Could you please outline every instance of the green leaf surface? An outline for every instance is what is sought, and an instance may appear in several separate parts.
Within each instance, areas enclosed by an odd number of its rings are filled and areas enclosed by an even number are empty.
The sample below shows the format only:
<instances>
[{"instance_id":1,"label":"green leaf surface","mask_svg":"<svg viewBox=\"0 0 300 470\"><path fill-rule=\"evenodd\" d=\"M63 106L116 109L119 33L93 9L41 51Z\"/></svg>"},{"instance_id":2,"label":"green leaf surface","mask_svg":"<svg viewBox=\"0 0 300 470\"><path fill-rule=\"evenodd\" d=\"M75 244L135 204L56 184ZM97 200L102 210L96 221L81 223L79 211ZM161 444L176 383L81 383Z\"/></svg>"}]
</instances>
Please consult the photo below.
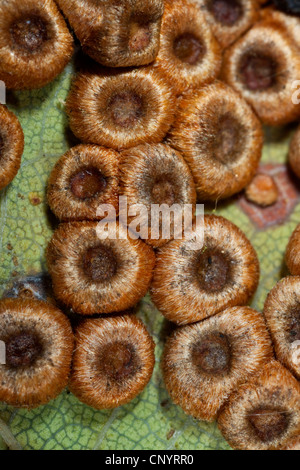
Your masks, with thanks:
<instances>
[{"instance_id":1,"label":"green leaf surface","mask_svg":"<svg viewBox=\"0 0 300 470\"><path fill-rule=\"evenodd\" d=\"M147 296L141 303L139 315L146 323L156 342L156 352L157 362L152 380L144 392L130 404L112 411L96 411L82 404L73 396L66 391L52 403L33 411L17 410L0 403L0 416L10 427L13 433L24 449L80 449L84 450L97 449L144 449L159 450L230 449L219 433L216 424L201 423L185 415L181 409L172 404L164 388L160 368L160 359L167 328L166 323ZM73 144L64 110L64 104L71 82L73 70L70 64L60 78L42 90L11 93L8 98L8 106L19 118L25 133L26 144L20 172L12 184L0 194L0 288L2 293L14 277L41 272L46 269L44 251L53 231L54 221L48 210L45 198L46 183L51 170L60 156ZM284 252L289 237L300 218L300 208L297 188L287 183L287 203L293 203L281 219L276 219L280 214L273 214L273 224L268 227L258 227L243 206L240 199L234 199L215 208L207 208L223 215L241 227L252 241L259 254L262 271L261 283L253 302L254 307L261 310L267 293L284 273ZM285 164L290 130L266 130L266 142L263 159L263 164L270 163ZM0 440L0 449L6 449L5 444Z\"/></svg>"}]
</instances>

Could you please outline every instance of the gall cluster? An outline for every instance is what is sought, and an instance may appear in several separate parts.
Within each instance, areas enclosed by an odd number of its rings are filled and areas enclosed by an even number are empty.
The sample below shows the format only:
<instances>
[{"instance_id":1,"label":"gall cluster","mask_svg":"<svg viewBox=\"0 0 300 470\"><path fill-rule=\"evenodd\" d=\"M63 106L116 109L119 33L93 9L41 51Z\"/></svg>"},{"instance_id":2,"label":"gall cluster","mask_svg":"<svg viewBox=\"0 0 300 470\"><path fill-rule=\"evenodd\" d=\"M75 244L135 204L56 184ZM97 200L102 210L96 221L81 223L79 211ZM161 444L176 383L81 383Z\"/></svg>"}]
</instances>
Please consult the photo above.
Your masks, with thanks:
<instances>
[{"instance_id":1,"label":"gall cluster","mask_svg":"<svg viewBox=\"0 0 300 470\"><path fill-rule=\"evenodd\" d=\"M86 56L73 80L66 105L70 128L80 143L61 156L50 175L47 191L48 204L59 222L47 249L46 258L53 289L53 299L45 302L29 292L0 300L0 340L6 344L6 364L0 366L0 400L12 406L31 409L45 404L59 395L66 386L82 402L96 409L115 408L128 403L142 393L151 378L155 364L155 344L144 324L135 314L136 307L149 290L155 307L175 326L164 347L162 368L165 385L174 403L194 418L210 422L216 420L223 435L233 448L243 450L299 449L300 423L300 353L295 347L300 341L300 225L294 232L287 248L286 261L291 275L281 280L268 294L262 315L248 306L259 285L260 271L257 253L246 235L231 221L209 213L204 216L204 244L192 251L185 236L178 240L172 223L170 239L153 237L151 219L146 224L146 240L131 238L119 219L117 238L101 240L96 229L103 216L97 211L100 205L110 205L119 216L119 196L126 196L130 205L142 204L150 214L152 205L191 205L195 210L197 201L215 203L244 192L248 200L262 208L276 204L280 191L272 177L258 173L264 139L263 125L285 125L300 119L300 105L292 101L292 85L300 76L300 20L296 1L277 2L272 6L260 0L46 0L9 0L0 4L0 78L11 91L40 88L55 80L73 56L75 40ZM0 106L0 190L9 185L19 170L24 146L24 135L18 119L6 106ZM300 178L300 133L298 129L291 143L289 158L294 173Z\"/></svg>"}]
</instances>

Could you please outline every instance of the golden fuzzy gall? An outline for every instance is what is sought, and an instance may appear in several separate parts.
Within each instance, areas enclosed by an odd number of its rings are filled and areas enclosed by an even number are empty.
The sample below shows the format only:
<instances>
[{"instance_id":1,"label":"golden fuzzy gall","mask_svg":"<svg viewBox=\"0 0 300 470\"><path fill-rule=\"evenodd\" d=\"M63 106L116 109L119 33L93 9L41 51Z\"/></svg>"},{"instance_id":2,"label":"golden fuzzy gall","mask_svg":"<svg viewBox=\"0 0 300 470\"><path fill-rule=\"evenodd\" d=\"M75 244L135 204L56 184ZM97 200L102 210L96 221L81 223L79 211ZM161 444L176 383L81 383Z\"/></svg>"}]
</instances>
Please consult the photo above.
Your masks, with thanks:
<instances>
[{"instance_id":1,"label":"golden fuzzy gall","mask_svg":"<svg viewBox=\"0 0 300 470\"><path fill-rule=\"evenodd\" d=\"M156 70L147 68L124 71L117 70L113 71L102 70L97 73L85 73L79 74L72 87L67 103L67 112L69 116L71 129L80 140L116 149L123 149L132 147L142 143L159 143L165 136L174 120L174 111L176 107L176 99L173 91Z\"/></svg>"},{"instance_id":2,"label":"golden fuzzy gall","mask_svg":"<svg viewBox=\"0 0 300 470\"><path fill-rule=\"evenodd\" d=\"M193 93L189 93L180 100L178 112L168 140L169 144L180 151L188 163L192 172L195 181L199 199L216 201L223 198L227 198L242 190L251 181L255 174L261 157L263 144L263 136L262 127L252 110L247 104L237 93L221 82L215 83Z\"/></svg>"},{"instance_id":3,"label":"golden fuzzy gall","mask_svg":"<svg viewBox=\"0 0 300 470\"><path fill-rule=\"evenodd\" d=\"M205 14L206 18L210 25L214 34L222 48L227 48L248 30L259 19L259 3L255 0L195 0Z\"/></svg>"},{"instance_id":4,"label":"golden fuzzy gall","mask_svg":"<svg viewBox=\"0 0 300 470\"><path fill-rule=\"evenodd\" d=\"M267 125L284 125L297 119L300 115L300 105L293 101L294 87L294 82L299 79L300 63L300 57L298 48L282 26L270 20L257 23L254 27L225 52L222 73L222 79L238 92L254 109L261 120Z\"/></svg>"},{"instance_id":5,"label":"golden fuzzy gall","mask_svg":"<svg viewBox=\"0 0 300 470\"><path fill-rule=\"evenodd\" d=\"M300 276L300 224L299 224L294 231L291 236L286 250L286 263L289 270L291 274L296 276Z\"/></svg>"},{"instance_id":6,"label":"golden fuzzy gall","mask_svg":"<svg viewBox=\"0 0 300 470\"><path fill-rule=\"evenodd\" d=\"M289 163L293 171L298 178L300 178L300 128L299 126L295 134L292 139L290 146L289 153Z\"/></svg>"},{"instance_id":7,"label":"golden fuzzy gall","mask_svg":"<svg viewBox=\"0 0 300 470\"><path fill-rule=\"evenodd\" d=\"M4 81L8 89L28 89L41 88L55 79L63 70L71 58L73 51L73 39L66 25L53 0L45 0L41 2L37 0L12 0L0 2L0 80Z\"/></svg>"},{"instance_id":8,"label":"golden fuzzy gall","mask_svg":"<svg viewBox=\"0 0 300 470\"><path fill-rule=\"evenodd\" d=\"M231 396L220 415L218 421L219 427L223 435L232 448L239 450L279 450L291 440L300 433L300 383L279 362L273 361L262 367L261 372L247 383L241 386L238 391Z\"/></svg>"},{"instance_id":9,"label":"golden fuzzy gall","mask_svg":"<svg viewBox=\"0 0 300 470\"><path fill-rule=\"evenodd\" d=\"M297 46L300 47L300 20L299 16L292 15L286 14L272 7L269 7L260 9L260 19L264 21L271 21L275 23L280 27L283 28Z\"/></svg>"},{"instance_id":10,"label":"golden fuzzy gall","mask_svg":"<svg viewBox=\"0 0 300 470\"><path fill-rule=\"evenodd\" d=\"M70 23L82 45L84 52L101 64L111 67L122 67L146 65L152 62L158 54L161 22L163 11L163 0L103 0L99 3L92 0L57 0L57 1Z\"/></svg>"},{"instance_id":11,"label":"golden fuzzy gall","mask_svg":"<svg viewBox=\"0 0 300 470\"><path fill-rule=\"evenodd\" d=\"M159 144L155 145L143 145L123 152L121 163L121 194L127 197L128 207L141 204L147 209L146 220L143 219L142 228L149 244L155 247L161 246L174 238L174 220L171 221L170 231L170 235L167 239L163 237L163 229L161 219L159 225L159 233L151 229L151 210L154 204L160 206L164 204L170 207L177 205L181 206L183 212L185 204L191 204L195 210L196 200L196 192L194 182L188 166L179 152L164 144Z\"/></svg>"},{"instance_id":12,"label":"golden fuzzy gall","mask_svg":"<svg viewBox=\"0 0 300 470\"><path fill-rule=\"evenodd\" d=\"M195 3L186 0L178 1L166 2L161 31L160 46L159 53L154 65L174 87L175 90L178 95L190 88L197 88L213 81L219 74L221 67L221 50L211 31L201 10Z\"/></svg>"},{"instance_id":13,"label":"golden fuzzy gall","mask_svg":"<svg viewBox=\"0 0 300 470\"><path fill-rule=\"evenodd\" d=\"M96 212L101 204L110 204L118 211L119 187L119 161L120 155L116 151L93 145L78 145L67 152L57 163L50 176L47 195L50 208L59 219L63 221L80 220L95 220L103 218Z\"/></svg>"},{"instance_id":14,"label":"golden fuzzy gall","mask_svg":"<svg viewBox=\"0 0 300 470\"><path fill-rule=\"evenodd\" d=\"M183 408L185 412L200 420L211 421L216 419L219 411L232 393L251 376L257 373L263 365L272 359L273 355L271 340L261 314L248 307L234 307L202 322L177 329L168 340L165 348L162 366L166 387L173 401Z\"/></svg>"},{"instance_id":15,"label":"golden fuzzy gall","mask_svg":"<svg viewBox=\"0 0 300 470\"><path fill-rule=\"evenodd\" d=\"M155 260L154 252L148 245L140 240L134 240L129 237L126 229L120 225L117 226L116 239L101 240L97 231L98 222L75 222L67 224L62 224L56 231L47 249L47 261L50 275L52 276L53 288L56 298L71 308L77 313L85 315L102 314L124 311L136 305L147 292L151 281Z\"/></svg>"},{"instance_id":16,"label":"golden fuzzy gall","mask_svg":"<svg viewBox=\"0 0 300 470\"><path fill-rule=\"evenodd\" d=\"M245 191L246 198L251 202L259 206L264 207L268 207L275 204L278 201L279 193L278 187L274 179L271 175L261 173L257 173Z\"/></svg>"},{"instance_id":17,"label":"golden fuzzy gall","mask_svg":"<svg viewBox=\"0 0 300 470\"><path fill-rule=\"evenodd\" d=\"M198 322L227 308L239 305L245 305L256 291L259 279L259 262L255 251L250 242L241 230L232 223L222 217L207 214L204 221L204 246L196 250L191 249L190 241L184 239L172 241L158 251L151 290L153 302L167 319L179 325L183 325Z\"/></svg>"},{"instance_id":18,"label":"golden fuzzy gall","mask_svg":"<svg viewBox=\"0 0 300 470\"><path fill-rule=\"evenodd\" d=\"M84 403L96 409L109 409L118 407L131 401L144 390L152 375L155 361L154 350L155 346L151 337L142 322L135 317L126 315L104 319L87 320L76 329L76 348L73 363L73 369L70 384L70 390Z\"/></svg>"},{"instance_id":19,"label":"golden fuzzy gall","mask_svg":"<svg viewBox=\"0 0 300 470\"><path fill-rule=\"evenodd\" d=\"M24 134L18 118L4 106L0 105L0 190L6 187L14 179L18 172L21 164L21 160L24 148Z\"/></svg>"},{"instance_id":20,"label":"golden fuzzy gall","mask_svg":"<svg viewBox=\"0 0 300 470\"><path fill-rule=\"evenodd\" d=\"M299 310L300 298L300 276L291 276L283 279L271 290L266 300L263 312L267 322L273 341L277 358L285 366L300 380L300 350L299 346L300 336L300 314Z\"/></svg>"},{"instance_id":21,"label":"golden fuzzy gall","mask_svg":"<svg viewBox=\"0 0 300 470\"><path fill-rule=\"evenodd\" d=\"M32 409L45 404L59 395L67 385L69 376L74 344L71 326L67 318L62 312L52 305L35 300L5 299L0 301L0 340L4 342L6 347L6 365L0 365L1 376L0 387L0 401L16 407Z\"/></svg>"}]
</instances>

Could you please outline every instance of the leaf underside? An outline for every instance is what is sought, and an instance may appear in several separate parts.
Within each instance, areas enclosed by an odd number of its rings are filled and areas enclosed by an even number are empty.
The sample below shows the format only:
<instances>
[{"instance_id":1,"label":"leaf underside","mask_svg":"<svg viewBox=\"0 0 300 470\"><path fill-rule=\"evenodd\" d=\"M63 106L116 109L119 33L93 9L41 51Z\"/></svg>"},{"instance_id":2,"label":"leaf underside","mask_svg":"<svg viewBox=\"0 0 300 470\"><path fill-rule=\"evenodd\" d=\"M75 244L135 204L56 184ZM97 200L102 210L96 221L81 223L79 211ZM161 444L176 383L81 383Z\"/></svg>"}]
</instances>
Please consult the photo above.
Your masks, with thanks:
<instances>
[{"instance_id":1,"label":"leaf underside","mask_svg":"<svg viewBox=\"0 0 300 470\"><path fill-rule=\"evenodd\" d=\"M174 449L188 450L205 449L230 449L218 431L216 424L200 423L184 414L181 409L172 404L164 388L160 368L160 360L166 328L166 324L147 296L141 303L139 315L146 323L156 342L157 363L152 380L144 392L130 404L112 411L95 411L80 403L76 398L66 391L58 398L46 406L33 411L17 410L2 404L0 408L0 418L8 423L13 433L24 449L45 450L51 449L84 450L97 449L126 450L145 449L155 450ZM9 93L8 106L19 118L25 133L26 144L20 172L10 186L0 194L0 288L2 294L12 278L46 271L44 251L56 223L46 204L45 195L47 179L55 163L68 148L77 142L68 129L67 118L64 111L64 105L74 69L69 65L63 74L53 83L41 90ZM284 253L288 238L300 219L300 204L296 195L293 208L284 214L284 219L258 226L256 222L262 215L245 211L238 198L219 204L216 211L239 225L251 240L259 254L262 273L261 284L251 305L261 311L267 293L284 273ZM263 164L276 163L277 169L286 162L288 145L292 129L266 130L267 141L264 149ZM6 449L5 444L0 440L0 449Z\"/></svg>"}]
</instances>

